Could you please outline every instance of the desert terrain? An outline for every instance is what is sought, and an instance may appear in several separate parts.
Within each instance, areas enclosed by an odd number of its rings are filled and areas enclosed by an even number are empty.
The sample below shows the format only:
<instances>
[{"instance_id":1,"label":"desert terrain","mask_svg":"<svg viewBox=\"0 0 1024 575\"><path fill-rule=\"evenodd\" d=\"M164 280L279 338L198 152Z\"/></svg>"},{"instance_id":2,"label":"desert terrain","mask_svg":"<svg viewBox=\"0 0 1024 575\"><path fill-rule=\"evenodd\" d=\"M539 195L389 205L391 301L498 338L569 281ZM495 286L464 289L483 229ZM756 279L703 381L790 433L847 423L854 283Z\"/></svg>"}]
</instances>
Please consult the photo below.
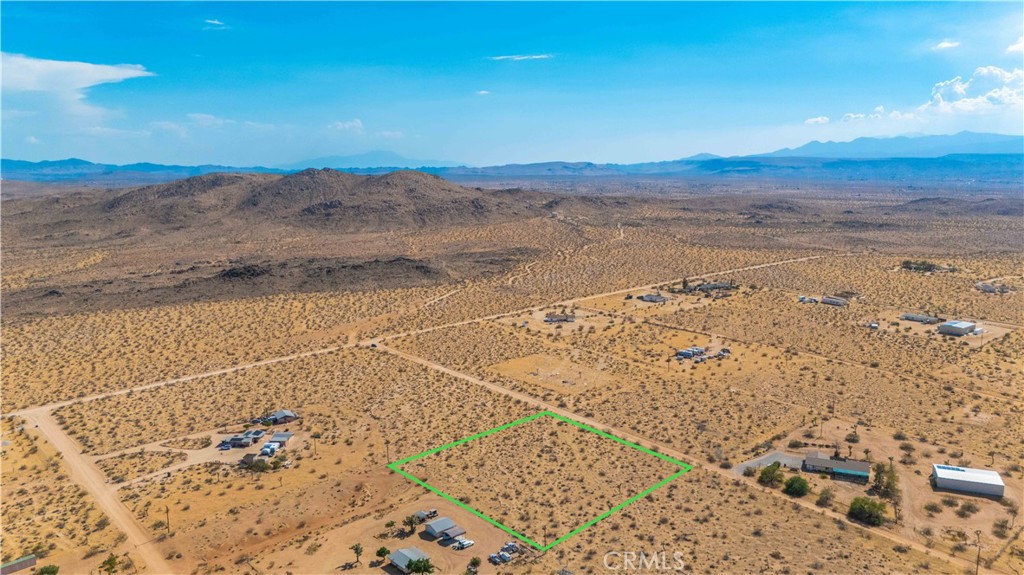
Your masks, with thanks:
<instances>
[{"instance_id":1,"label":"desert terrain","mask_svg":"<svg viewBox=\"0 0 1024 575\"><path fill-rule=\"evenodd\" d=\"M112 555L119 573L398 573L383 557L399 548L419 547L440 573L463 573L477 557L479 573L609 573L626 552L679 554L684 571L706 573L950 573L979 572L1024 573L1023 524L1017 515L1024 500L1024 277L1019 214L1005 209L1017 199L1001 188L950 201L942 188L911 192L887 186L824 189L742 182L712 191L666 180L637 191L623 180L564 192L559 185L497 189L463 186L413 171L361 177L325 169L288 174L216 174L139 188L37 190L3 199L3 560L31 553L65 573L93 573ZM504 564L487 560L516 536L389 469L387 465L546 410L693 466L689 471L543 552L526 544ZM675 472L665 461L553 419L543 419L427 456L402 468L493 519L514 524L537 541L560 536ZM757 475L771 458L799 458L813 449L866 459L890 469L900 496L883 498L874 488L789 468L767 485ZM1007 487L1003 499L943 492L928 483L933 462L997 471ZM413 514L432 509L465 528L474 546L457 551L428 536ZM957 338L900 317L907 312L975 322L982 332ZM887 503L879 526L846 517L856 496ZM791 496L780 484L794 476L808 481L809 493ZM254 444L222 450L223 441L262 431ZM943 271L909 271L904 260L935 262ZM703 347L708 360L676 359L676 351ZM1010 288L1005 294L982 293L975 285L990 280ZM276 433L288 438L272 455L258 455ZM845 307L799 301L841 294ZM701 292L692 287L715 281L729 287ZM271 420L278 410L291 410L298 419Z\"/></svg>"}]
</instances>

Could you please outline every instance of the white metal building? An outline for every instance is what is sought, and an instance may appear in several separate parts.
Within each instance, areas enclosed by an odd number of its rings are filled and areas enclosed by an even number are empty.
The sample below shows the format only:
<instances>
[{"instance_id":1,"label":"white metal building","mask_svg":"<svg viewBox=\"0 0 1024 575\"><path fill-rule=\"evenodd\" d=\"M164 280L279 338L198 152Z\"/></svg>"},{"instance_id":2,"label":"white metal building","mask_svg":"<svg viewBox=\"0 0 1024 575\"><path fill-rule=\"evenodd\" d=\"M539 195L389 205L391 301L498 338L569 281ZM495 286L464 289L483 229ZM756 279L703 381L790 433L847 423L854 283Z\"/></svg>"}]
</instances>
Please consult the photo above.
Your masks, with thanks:
<instances>
[{"instance_id":1,"label":"white metal building","mask_svg":"<svg viewBox=\"0 0 1024 575\"><path fill-rule=\"evenodd\" d=\"M939 333L943 334L959 336L967 335L974 332L976 328L976 324L972 322L962 321L949 321L939 325L938 330Z\"/></svg>"},{"instance_id":2,"label":"white metal building","mask_svg":"<svg viewBox=\"0 0 1024 575\"><path fill-rule=\"evenodd\" d=\"M997 471L959 467L937 464L933 464L933 472L931 478L933 485L937 488L991 496L1002 497L1004 493L1005 484Z\"/></svg>"}]
</instances>

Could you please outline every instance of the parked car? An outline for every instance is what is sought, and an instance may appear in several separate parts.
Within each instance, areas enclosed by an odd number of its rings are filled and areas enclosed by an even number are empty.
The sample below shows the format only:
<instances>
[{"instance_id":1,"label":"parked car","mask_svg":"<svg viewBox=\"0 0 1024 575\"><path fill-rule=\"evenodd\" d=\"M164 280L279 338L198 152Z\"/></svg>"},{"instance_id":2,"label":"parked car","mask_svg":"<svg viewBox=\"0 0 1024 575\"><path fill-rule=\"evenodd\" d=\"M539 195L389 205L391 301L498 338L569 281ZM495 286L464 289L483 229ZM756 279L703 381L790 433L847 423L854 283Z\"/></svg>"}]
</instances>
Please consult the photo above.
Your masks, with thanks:
<instances>
[{"instance_id":1,"label":"parked car","mask_svg":"<svg viewBox=\"0 0 1024 575\"><path fill-rule=\"evenodd\" d=\"M434 518L438 516L438 511L435 509L430 509L426 511L428 519L429 518Z\"/></svg>"},{"instance_id":2,"label":"parked car","mask_svg":"<svg viewBox=\"0 0 1024 575\"><path fill-rule=\"evenodd\" d=\"M457 550L462 550L472 546L475 544L475 541L467 539L459 539L452 547Z\"/></svg>"},{"instance_id":3,"label":"parked car","mask_svg":"<svg viewBox=\"0 0 1024 575\"><path fill-rule=\"evenodd\" d=\"M498 555L502 562L506 562L511 561L512 558L511 555L504 551L499 551Z\"/></svg>"},{"instance_id":4,"label":"parked car","mask_svg":"<svg viewBox=\"0 0 1024 575\"><path fill-rule=\"evenodd\" d=\"M497 554L490 554L488 558L488 561L495 565L502 563L502 561Z\"/></svg>"},{"instance_id":5,"label":"parked car","mask_svg":"<svg viewBox=\"0 0 1024 575\"><path fill-rule=\"evenodd\" d=\"M511 542L506 542L502 548L502 551L509 553L516 553L520 550L518 546L515 542L509 541Z\"/></svg>"},{"instance_id":6,"label":"parked car","mask_svg":"<svg viewBox=\"0 0 1024 575\"><path fill-rule=\"evenodd\" d=\"M230 443L225 443L218 444L218 450L222 451L226 451L232 449L232 447Z\"/></svg>"}]
</instances>

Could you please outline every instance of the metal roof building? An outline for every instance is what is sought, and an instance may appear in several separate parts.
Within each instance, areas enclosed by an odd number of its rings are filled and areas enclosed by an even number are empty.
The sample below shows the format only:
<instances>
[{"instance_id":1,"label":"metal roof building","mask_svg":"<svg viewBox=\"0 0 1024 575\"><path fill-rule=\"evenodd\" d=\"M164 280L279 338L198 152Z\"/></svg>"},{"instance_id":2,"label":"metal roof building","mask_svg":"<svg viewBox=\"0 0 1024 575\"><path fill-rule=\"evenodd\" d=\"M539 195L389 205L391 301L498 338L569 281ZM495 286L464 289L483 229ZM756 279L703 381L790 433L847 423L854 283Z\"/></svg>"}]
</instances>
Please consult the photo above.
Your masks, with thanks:
<instances>
[{"instance_id":1,"label":"metal roof building","mask_svg":"<svg viewBox=\"0 0 1024 575\"><path fill-rule=\"evenodd\" d=\"M962 321L949 321L939 325L938 332L942 334L961 336L972 333L976 328L976 324L972 322Z\"/></svg>"},{"instance_id":2,"label":"metal roof building","mask_svg":"<svg viewBox=\"0 0 1024 575\"><path fill-rule=\"evenodd\" d=\"M940 322L940 318L926 315L922 314L910 313L905 313L901 315L901 320L912 321L927 324L932 324Z\"/></svg>"},{"instance_id":3,"label":"metal roof building","mask_svg":"<svg viewBox=\"0 0 1024 575\"><path fill-rule=\"evenodd\" d=\"M430 559L427 554L415 547L410 547L397 550L388 555L388 558L394 566L404 573L409 573L408 565L411 561L419 559Z\"/></svg>"},{"instance_id":4,"label":"metal roof building","mask_svg":"<svg viewBox=\"0 0 1024 575\"><path fill-rule=\"evenodd\" d=\"M836 459L820 452L807 454L803 461L803 468L808 471L829 473L834 478L846 479L857 482L866 483L869 479L871 466L870 462L866 461L843 458Z\"/></svg>"},{"instance_id":5,"label":"metal roof building","mask_svg":"<svg viewBox=\"0 0 1024 575\"><path fill-rule=\"evenodd\" d=\"M931 481L936 488L952 490L998 497L1003 497L1005 485L998 472L990 470L968 468L937 464L933 464L933 472L931 476Z\"/></svg>"},{"instance_id":6,"label":"metal roof building","mask_svg":"<svg viewBox=\"0 0 1024 575\"><path fill-rule=\"evenodd\" d=\"M446 531L456 526L455 522L451 519L447 517L441 517L425 524L425 530L430 536L439 537Z\"/></svg>"}]
</instances>

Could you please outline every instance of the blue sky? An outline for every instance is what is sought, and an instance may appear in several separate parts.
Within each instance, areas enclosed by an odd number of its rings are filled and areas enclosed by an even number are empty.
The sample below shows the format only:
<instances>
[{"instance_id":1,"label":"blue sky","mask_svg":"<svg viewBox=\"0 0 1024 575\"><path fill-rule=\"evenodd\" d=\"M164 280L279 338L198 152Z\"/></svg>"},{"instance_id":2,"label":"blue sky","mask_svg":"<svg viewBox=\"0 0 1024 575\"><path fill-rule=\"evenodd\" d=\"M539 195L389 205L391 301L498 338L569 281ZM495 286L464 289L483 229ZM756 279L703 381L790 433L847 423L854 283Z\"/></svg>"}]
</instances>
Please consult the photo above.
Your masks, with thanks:
<instances>
[{"instance_id":1,"label":"blue sky","mask_svg":"<svg viewBox=\"0 0 1024 575\"><path fill-rule=\"evenodd\" d=\"M1024 3L521 3L1 3L3 79L2 156L34 160L76 157L105 162L214 163L234 165L280 165L314 157L390 150L411 158L449 160L478 165L555 160L629 162L673 159L701 152L729 155L762 152L815 140L968 130L1021 134L1022 126Z\"/></svg>"}]
</instances>

